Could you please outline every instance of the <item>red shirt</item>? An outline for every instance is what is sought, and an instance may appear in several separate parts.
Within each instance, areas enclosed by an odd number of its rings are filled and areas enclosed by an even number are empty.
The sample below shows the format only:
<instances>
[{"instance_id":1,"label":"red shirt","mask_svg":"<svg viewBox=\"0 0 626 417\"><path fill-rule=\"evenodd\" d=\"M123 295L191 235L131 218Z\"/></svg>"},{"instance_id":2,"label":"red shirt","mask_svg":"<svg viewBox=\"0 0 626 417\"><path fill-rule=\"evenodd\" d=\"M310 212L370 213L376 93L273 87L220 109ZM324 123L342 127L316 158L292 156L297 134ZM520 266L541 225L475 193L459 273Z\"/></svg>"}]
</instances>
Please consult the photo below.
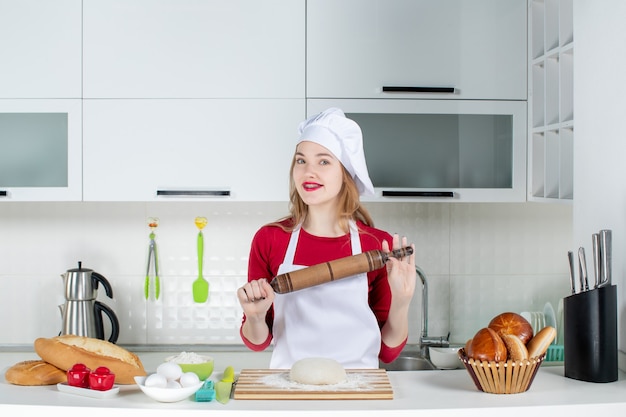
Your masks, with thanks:
<instances>
[{"instance_id":1,"label":"red shirt","mask_svg":"<svg viewBox=\"0 0 626 417\"><path fill-rule=\"evenodd\" d=\"M274 225L264 225L254 236L251 247L248 269L248 281L264 278L270 279L278 275L278 268L283 262L291 234ZM345 257L352 255L350 234L334 238L314 236L301 229L294 259L294 264L306 266L310 266ZM391 301L391 294L387 278L386 267L368 273L369 293L369 304L381 328L386 322ZM381 248L384 239L392 246L392 236L386 232L357 222L362 252ZM258 351L264 350L272 341L273 307L267 313L266 321L270 330L270 334L267 340L259 345L252 344L241 334L244 344L253 350ZM384 362L390 362L398 356L406 343L406 339L399 347L389 347L382 343L379 358ZM288 224L289 220L283 223Z\"/></svg>"}]
</instances>

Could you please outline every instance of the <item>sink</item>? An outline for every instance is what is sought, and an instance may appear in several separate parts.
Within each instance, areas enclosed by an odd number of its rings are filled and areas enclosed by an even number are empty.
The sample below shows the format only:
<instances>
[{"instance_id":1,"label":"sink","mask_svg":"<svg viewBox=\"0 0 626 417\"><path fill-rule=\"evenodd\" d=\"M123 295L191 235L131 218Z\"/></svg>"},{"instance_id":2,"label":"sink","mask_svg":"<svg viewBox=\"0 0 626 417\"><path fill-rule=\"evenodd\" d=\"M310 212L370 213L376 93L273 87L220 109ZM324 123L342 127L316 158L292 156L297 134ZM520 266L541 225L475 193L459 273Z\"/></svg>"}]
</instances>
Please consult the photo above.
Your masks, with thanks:
<instances>
[{"instance_id":1,"label":"sink","mask_svg":"<svg viewBox=\"0 0 626 417\"><path fill-rule=\"evenodd\" d=\"M433 370L437 368L427 359L419 356L408 356L402 355L390 363L380 363L381 367L389 371L408 371L429 370Z\"/></svg>"}]
</instances>

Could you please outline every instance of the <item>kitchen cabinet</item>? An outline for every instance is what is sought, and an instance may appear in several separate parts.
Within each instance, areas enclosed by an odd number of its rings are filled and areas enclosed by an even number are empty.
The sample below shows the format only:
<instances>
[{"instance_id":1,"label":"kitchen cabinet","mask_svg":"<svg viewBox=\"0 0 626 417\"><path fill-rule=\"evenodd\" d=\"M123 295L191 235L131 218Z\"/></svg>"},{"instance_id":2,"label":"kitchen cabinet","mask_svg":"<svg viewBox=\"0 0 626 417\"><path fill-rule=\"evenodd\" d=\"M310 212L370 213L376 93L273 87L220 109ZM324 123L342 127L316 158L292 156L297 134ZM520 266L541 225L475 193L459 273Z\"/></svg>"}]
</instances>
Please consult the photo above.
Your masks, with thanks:
<instances>
[{"instance_id":1,"label":"kitchen cabinet","mask_svg":"<svg viewBox=\"0 0 626 417\"><path fill-rule=\"evenodd\" d=\"M527 110L525 101L452 100L384 100L362 99L307 99L307 113L311 115L330 107L340 107L347 116L358 123L363 133L364 148L369 174L375 188L375 197L364 197L364 200L395 202L519 202L526 201L526 138Z\"/></svg>"},{"instance_id":2,"label":"kitchen cabinet","mask_svg":"<svg viewBox=\"0 0 626 417\"><path fill-rule=\"evenodd\" d=\"M550 201L571 202L573 198L573 187L574 111L573 100L574 88L573 63L574 59L573 0L529 0L529 105L529 201Z\"/></svg>"},{"instance_id":3,"label":"kitchen cabinet","mask_svg":"<svg viewBox=\"0 0 626 417\"><path fill-rule=\"evenodd\" d=\"M304 0L235 0L229 1L207 0L134 0L84 0L83 49L84 98L300 98L304 96L305 17Z\"/></svg>"},{"instance_id":4,"label":"kitchen cabinet","mask_svg":"<svg viewBox=\"0 0 626 417\"><path fill-rule=\"evenodd\" d=\"M0 0L0 95L0 99L33 98L79 98L81 94L81 0L57 0L52 2L45 0Z\"/></svg>"},{"instance_id":5,"label":"kitchen cabinet","mask_svg":"<svg viewBox=\"0 0 626 417\"><path fill-rule=\"evenodd\" d=\"M82 196L82 183L81 172L82 166L81 151L82 147L81 138L82 118L81 99L0 99L0 201L80 201Z\"/></svg>"},{"instance_id":6,"label":"kitchen cabinet","mask_svg":"<svg viewBox=\"0 0 626 417\"><path fill-rule=\"evenodd\" d=\"M450 99L527 100L527 0L470 0L307 0L307 98L425 98ZM383 87L401 87L400 91L384 91ZM444 88L439 92L431 92L433 88ZM414 88L426 88L423 93Z\"/></svg>"},{"instance_id":7,"label":"kitchen cabinet","mask_svg":"<svg viewBox=\"0 0 626 417\"><path fill-rule=\"evenodd\" d=\"M187 100L165 99L118 100L84 99L84 161L83 176L85 201L168 201L189 198L200 198L215 201L288 201L289 163L293 156L298 123L304 118L304 100L288 99L207 99Z\"/></svg>"}]
</instances>

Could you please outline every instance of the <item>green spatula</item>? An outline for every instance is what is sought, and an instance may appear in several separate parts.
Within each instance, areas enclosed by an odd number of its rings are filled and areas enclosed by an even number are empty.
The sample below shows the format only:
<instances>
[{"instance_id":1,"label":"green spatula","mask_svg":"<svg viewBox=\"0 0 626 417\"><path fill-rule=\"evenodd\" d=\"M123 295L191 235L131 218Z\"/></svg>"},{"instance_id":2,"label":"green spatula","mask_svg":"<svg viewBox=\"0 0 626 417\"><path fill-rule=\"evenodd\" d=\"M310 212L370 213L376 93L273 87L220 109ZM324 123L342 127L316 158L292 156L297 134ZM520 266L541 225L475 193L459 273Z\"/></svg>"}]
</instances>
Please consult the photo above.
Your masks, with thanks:
<instances>
[{"instance_id":1,"label":"green spatula","mask_svg":"<svg viewBox=\"0 0 626 417\"><path fill-rule=\"evenodd\" d=\"M209 292L209 283L203 276L203 246L204 246L202 229L207 225L207 219L203 217L195 217L195 223L199 231L197 239L198 265L198 277L193 283L193 298L196 303L203 303L207 301Z\"/></svg>"}]
</instances>

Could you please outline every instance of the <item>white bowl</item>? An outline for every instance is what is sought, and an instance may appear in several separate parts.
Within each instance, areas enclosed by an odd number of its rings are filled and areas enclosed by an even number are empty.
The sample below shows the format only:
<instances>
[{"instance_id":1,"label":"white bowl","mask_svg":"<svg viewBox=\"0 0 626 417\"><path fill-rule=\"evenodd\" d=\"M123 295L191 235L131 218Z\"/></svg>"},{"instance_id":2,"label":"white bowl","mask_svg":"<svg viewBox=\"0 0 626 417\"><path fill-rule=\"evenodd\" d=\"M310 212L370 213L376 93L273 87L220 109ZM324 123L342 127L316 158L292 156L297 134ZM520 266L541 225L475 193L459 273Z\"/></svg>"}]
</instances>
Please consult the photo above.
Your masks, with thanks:
<instances>
[{"instance_id":1,"label":"white bowl","mask_svg":"<svg viewBox=\"0 0 626 417\"><path fill-rule=\"evenodd\" d=\"M429 347L430 361L439 369L454 369L461 368L463 364L458 355L459 347Z\"/></svg>"},{"instance_id":2,"label":"white bowl","mask_svg":"<svg viewBox=\"0 0 626 417\"><path fill-rule=\"evenodd\" d=\"M136 383L145 394L151 398L160 402L177 402L185 399L191 396L203 386L204 380L193 386L180 388L169 388L147 387L144 384L147 377L144 376L140 377L134 377Z\"/></svg>"}]
</instances>

